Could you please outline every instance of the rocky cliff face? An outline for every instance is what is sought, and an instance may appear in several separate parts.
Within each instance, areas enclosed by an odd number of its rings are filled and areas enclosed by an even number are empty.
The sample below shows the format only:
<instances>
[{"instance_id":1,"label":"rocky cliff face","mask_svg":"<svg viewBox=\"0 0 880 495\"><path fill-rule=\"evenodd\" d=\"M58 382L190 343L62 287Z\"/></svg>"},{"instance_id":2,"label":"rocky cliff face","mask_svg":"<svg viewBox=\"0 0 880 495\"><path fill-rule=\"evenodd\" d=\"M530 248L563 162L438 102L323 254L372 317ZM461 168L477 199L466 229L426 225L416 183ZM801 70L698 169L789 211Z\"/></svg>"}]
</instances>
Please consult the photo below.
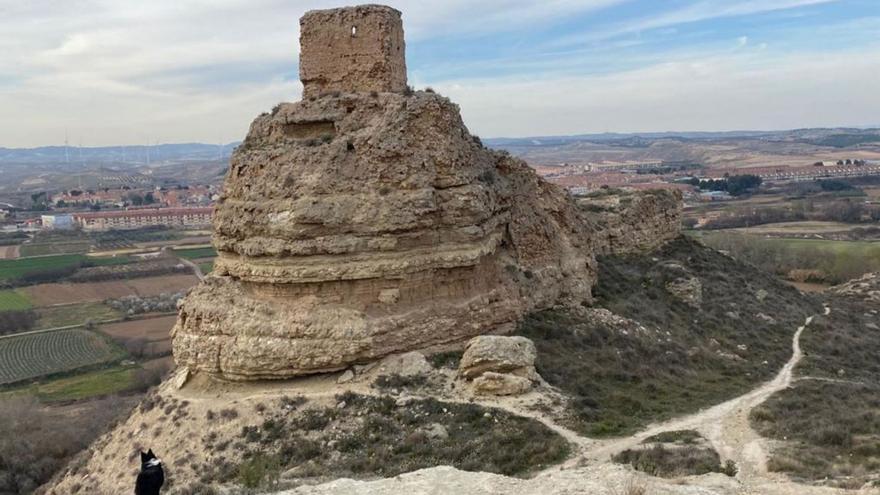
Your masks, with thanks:
<instances>
[{"instance_id":1,"label":"rocky cliff face","mask_svg":"<svg viewBox=\"0 0 880 495\"><path fill-rule=\"evenodd\" d=\"M678 236L680 232L682 209L682 197L680 192L660 189L640 192L631 192L614 189L596 191L586 196L577 198L577 202L583 211L589 214L597 227L593 238L597 255L606 254L618 254L651 250Z\"/></svg>"},{"instance_id":2,"label":"rocky cliff face","mask_svg":"<svg viewBox=\"0 0 880 495\"><path fill-rule=\"evenodd\" d=\"M644 201L645 206L598 227L593 213L575 203L565 191L542 180L522 161L484 147L465 128L456 105L435 93L406 90L402 27L399 11L376 5L307 13L303 18L301 70L306 99L283 105L255 120L243 144L234 152L221 199L215 211L214 242L219 254L213 274L184 300L172 335L174 356L179 365L235 380L278 378L337 370L395 353L463 342L479 334L509 332L524 313L553 305L589 303L596 274L594 254L630 245L646 245L669 237L657 233L669 227L663 204ZM656 225L638 229L625 224L650 221L651 215L663 216Z\"/></svg>"},{"instance_id":3,"label":"rocky cliff face","mask_svg":"<svg viewBox=\"0 0 880 495\"><path fill-rule=\"evenodd\" d=\"M183 303L173 335L177 364L235 379L274 378L335 370L397 352L467 340L475 334L509 332L522 313L559 302L588 302L595 275L590 222L563 191L539 179L526 164L507 155L486 149L464 128L457 105L429 91L412 93L331 93L280 107L258 118L232 160L222 198L216 210L214 243L219 253L214 275L190 294Z\"/></svg>"}]
</instances>

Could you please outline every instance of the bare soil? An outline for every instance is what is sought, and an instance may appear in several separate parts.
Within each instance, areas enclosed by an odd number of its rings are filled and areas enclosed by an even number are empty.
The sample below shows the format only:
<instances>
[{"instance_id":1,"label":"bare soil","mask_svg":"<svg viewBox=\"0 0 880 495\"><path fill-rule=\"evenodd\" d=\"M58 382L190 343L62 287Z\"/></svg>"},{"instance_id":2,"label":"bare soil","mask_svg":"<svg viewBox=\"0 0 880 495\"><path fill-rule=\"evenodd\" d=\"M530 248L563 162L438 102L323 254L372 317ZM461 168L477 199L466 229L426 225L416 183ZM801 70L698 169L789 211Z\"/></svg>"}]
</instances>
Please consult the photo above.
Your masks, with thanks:
<instances>
[{"instance_id":1,"label":"bare soil","mask_svg":"<svg viewBox=\"0 0 880 495\"><path fill-rule=\"evenodd\" d=\"M20 253L20 246L16 245L10 246L0 246L0 259L15 259L19 257Z\"/></svg>"},{"instance_id":2,"label":"bare soil","mask_svg":"<svg viewBox=\"0 0 880 495\"><path fill-rule=\"evenodd\" d=\"M165 353L171 351L171 342L169 333L176 320L176 316L164 316L158 317L134 320L112 324L102 325L101 330L115 339L122 341L137 339L144 339L149 342L155 344L151 350L155 353Z\"/></svg>"},{"instance_id":3,"label":"bare soil","mask_svg":"<svg viewBox=\"0 0 880 495\"><path fill-rule=\"evenodd\" d=\"M42 284L21 289L36 306L46 306L84 302L102 301L107 299L130 295L151 296L163 293L184 290L196 285L198 279L195 275L187 274L185 275L172 275L125 280L83 283L62 283Z\"/></svg>"}]
</instances>

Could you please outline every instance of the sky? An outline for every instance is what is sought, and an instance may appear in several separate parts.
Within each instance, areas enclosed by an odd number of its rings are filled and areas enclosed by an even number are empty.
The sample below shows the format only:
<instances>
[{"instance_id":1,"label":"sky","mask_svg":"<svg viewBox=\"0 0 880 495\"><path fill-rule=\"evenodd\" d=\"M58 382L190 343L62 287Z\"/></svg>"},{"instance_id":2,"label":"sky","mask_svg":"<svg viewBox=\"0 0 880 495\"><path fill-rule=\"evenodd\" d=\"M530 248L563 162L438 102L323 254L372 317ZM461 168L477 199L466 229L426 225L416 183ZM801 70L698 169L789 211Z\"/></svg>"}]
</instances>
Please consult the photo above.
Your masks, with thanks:
<instances>
[{"instance_id":1,"label":"sky","mask_svg":"<svg viewBox=\"0 0 880 495\"><path fill-rule=\"evenodd\" d=\"M880 126L880 0L387 0L403 12L410 83L418 89L429 86L458 102L470 131L484 137L513 137L611 132L759 130L844 126ZM336 0L0 0L0 147L28 147L63 144L66 135L71 145L94 146L180 142L224 143L243 139L253 118L281 101L298 101L301 91L298 74L299 17L307 10L340 6Z\"/></svg>"}]
</instances>

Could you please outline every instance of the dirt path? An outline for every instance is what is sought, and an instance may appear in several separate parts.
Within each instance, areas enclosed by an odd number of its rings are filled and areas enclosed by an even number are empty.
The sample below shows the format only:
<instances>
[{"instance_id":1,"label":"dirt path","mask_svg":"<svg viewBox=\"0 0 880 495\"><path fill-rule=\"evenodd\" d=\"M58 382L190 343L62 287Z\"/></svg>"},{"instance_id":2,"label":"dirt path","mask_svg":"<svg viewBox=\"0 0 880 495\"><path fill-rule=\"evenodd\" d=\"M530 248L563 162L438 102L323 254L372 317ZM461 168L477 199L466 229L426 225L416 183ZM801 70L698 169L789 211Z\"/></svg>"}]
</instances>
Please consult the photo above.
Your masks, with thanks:
<instances>
[{"instance_id":1,"label":"dirt path","mask_svg":"<svg viewBox=\"0 0 880 495\"><path fill-rule=\"evenodd\" d=\"M178 257L178 260L184 264L192 268L193 271L200 281L206 277L198 264L193 262L188 259L182 257Z\"/></svg>"},{"instance_id":2,"label":"dirt path","mask_svg":"<svg viewBox=\"0 0 880 495\"><path fill-rule=\"evenodd\" d=\"M546 414L534 409L534 399L508 397L476 402L539 421L571 442L574 452L568 461L539 473L535 479L545 478L551 485L557 477L573 476L588 471L597 477L591 481L615 482L624 476L634 476L610 461L613 455L626 449L635 447L648 437L662 432L689 429L698 430L719 453L723 461L733 460L739 469L735 481L720 475L713 477L689 477L672 483L681 485L682 493L707 493L729 495L811 495L878 494L876 490L852 491L794 483L783 475L767 471L768 448L766 440L760 437L750 426L749 417L751 410L765 401L773 394L789 387L794 380L792 373L803 356L800 345L800 337L813 321L813 317L808 317L792 336L792 356L774 378L743 395L702 411L652 426L633 436L615 439L599 440L587 438L557 423ZM334 377L298 379L296 391L312 399L321 398L331 402L337 390ZM278 394L279 390L252 390L235 385L234 389L243 396L252 396L256 393ZM441 398L450 402L472 402L473 398L454 392ZM363 383L352 383L347 386L360 393L375 394L365 380ZM226 401L237 394L231 390L221 394L211 386L210 396ZM649 476L638 473L637 478L652 482ZM599 474L609 470L606 480ZM564 493L592 493L576 490ZM656 493L671 493L664 488ZM830 308L825 307L825 314L830 314Z\"/></svg>"}]
</instances>

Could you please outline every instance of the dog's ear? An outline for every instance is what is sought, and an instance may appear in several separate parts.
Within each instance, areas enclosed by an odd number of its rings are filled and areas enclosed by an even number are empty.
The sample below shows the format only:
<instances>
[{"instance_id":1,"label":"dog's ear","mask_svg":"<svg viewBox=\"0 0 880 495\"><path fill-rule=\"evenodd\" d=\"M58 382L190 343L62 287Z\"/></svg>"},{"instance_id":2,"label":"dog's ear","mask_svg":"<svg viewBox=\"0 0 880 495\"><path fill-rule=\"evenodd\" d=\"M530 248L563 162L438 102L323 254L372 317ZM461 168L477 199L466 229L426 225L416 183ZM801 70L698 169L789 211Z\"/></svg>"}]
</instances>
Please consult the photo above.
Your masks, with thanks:
<instances>
[{"instance_id":1,"label":"dog's ear","mask_svg":"<svg viewBox=\"0 0 880 495\"><path fill-rule=\"evenodd\" d=\"M152 459L156 457L152 450L153 449L149 449L147 453L148 458Z\"/></svg>"},{"instance_id":2,"label":"dog's ear","mask_svg":"<svg viewBox=\"0 0 880 495\"><path fill-rule=\"evenodd\" d=\"M142 463L146 462L149 458L142 450L140 453L141 463Z\"/></svg>"}]
</instances>

